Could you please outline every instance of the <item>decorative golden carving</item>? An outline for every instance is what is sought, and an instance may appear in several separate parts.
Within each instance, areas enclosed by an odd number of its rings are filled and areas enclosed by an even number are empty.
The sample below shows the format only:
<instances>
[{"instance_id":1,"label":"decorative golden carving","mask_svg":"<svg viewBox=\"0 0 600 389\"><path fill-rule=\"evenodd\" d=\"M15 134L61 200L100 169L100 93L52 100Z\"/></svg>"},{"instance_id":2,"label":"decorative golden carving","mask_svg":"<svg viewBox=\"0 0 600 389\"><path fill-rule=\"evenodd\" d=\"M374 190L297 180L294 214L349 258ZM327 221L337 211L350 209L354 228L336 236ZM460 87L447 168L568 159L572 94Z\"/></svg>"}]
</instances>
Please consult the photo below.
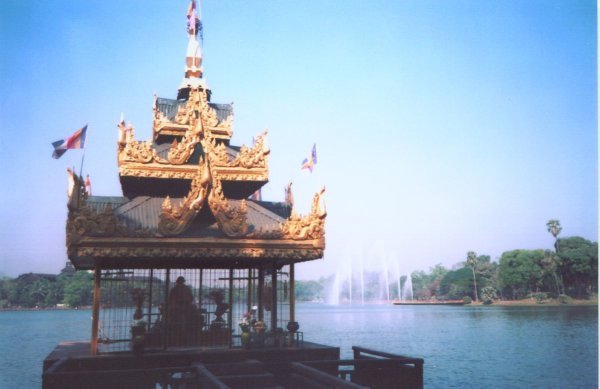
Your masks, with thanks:
<instances>
[{"instance_id":1,"label":"decorative golden carving","mask_svg":"<svg viewBox=\"0 0 600 389\"><path fill-rule=\"evenodd\" d=\"M119 167L119 176L144 177L149 177L169 179L187 179L192 180L197 174L197 168L193 165L183 165L173 166L156 164L151 164L140 165L134 164L126 164Z\"/></svg>"},{"instance_id":2,"label":"decorative golden carving","mask_svg":"<svg viewBox=\"0 0 600 389\"><path fill-rule=\"evenodd\" d=\"M192 89L190 92L190 96L188 101L192 103L194 108L196 108L200 113L200 117L202 121L204 128L216 127L219 123L218 116L215 109L208 104L208 100L207 91L203 89L197 88L199 89Z\"/></svg>"},{"instance_id":3,"label":"decorative golden carving","mask_svg":"<svg viewBox=\"0 0 600 389\"><path fill-rule=\"evenodd\" d=\"M174 118L176 123L179 124L189 124L193 111L187 107L188 104L184 105L179 105L178 109Z\"/></svg>"},{"instance_id":4,"label":"decorative golden carving","mask_svg":"<svg viewBox=\"0 0 600 389\"><path fill-rule=\"evenodd\" d=\"M181 165L187 162L193 153L197 144L200 142L200 134L202 130L201 124L198 120L198 123L189 127L186 131L180 142L174 141L168 152L167 159L160 158L154 149L151 141L134 141L134 128L131 124L126 128L123 122L119 123L118 159L120 164L126 162L134 162L146 164L155 162L161 164Z\"/></svg>"},{"instance_id":5,"label":"decorative golden carving","mask_svg":"<svg viewBox=\"0 0 600 389\"><path fill-rule=\"evenodd\" d=\"M219 124L218 116L215 109L208 104L207 91L201 88L193 88L188 99L185 104L179 106L174 119L176 123L180 127L179 131L186 129L180 141L174 140L166 159L159 157L153 147L151 141L134 141L134 127L130 124L127 128L122 120L119 124L118 157L119 163L135 162L140 163L153 163L178 165L185 164L194 152L196 147L203 135L213 139L210 134L204 134L204 128L213 129L220 134L225 133L231 134L231 116ZM160 128L166 127L170 120L158 109L157 98L155 94L154 107L154 129L155 137ZM219 161L224 164L228 163L227 151L224 145L220 144L215 150L219 155ZM249 164L245 160L262 159L254 153L245 157L243 164Z\"/></svg>"},{"instance_id":6,"label":"decorative golden carving","mask_svg":"<svg viewBox=\"0 0 600 389\"><path fill-rule=\"evenodd\" d=\"M167 117L158 107L158 98L156 94L153 95L154 98L153 107L154 118L153 123L154 130L156 133L156 130L166 124L170 123L170 121Z\"/></svg>"},{"instance_id":7,"label":"decorative golden carving","mask_svg":"<svg viewBox=\"0 0 600 389\"><path fill-rule=\"evenodd\" d=\"M209 127L209 130L214 137L219 138L231 139L233 132L232 128L233 124L233 115L229 115L224 121L219 122L217 126Z\"/></svg>"},{"instance_id":8,"label":"decorative golden carving","mask_svg":"<svg viewBox=\"0 0 600 389\"><path fill-rule=\"evenodd\" d=\"M178 207L173 207L169 197L165 198L162 207L158 229L163 235L170 236L179 234L186 230L197 215L201 210L205 200L211 180L210 172L207 164L201 160L198 173L192 182L191 190Z\"/></svg>"},{"instance_id":9,"label":"decorative golden carving","mask_svg":"<svg viewBox=\"0 0 600 389\"><path fill-rule=\"evenodd\" d=\"M285 193L285 203L291 207L293 210L294 206L294 198L292 190L292 183L291 180L285 188L284 187Z\"/></svg>"},{"instance_id":10,"label":"decorative golden carving","mask_svg":"<svg viewBox=\"0 0 600 389\"><path fill-rule=\"evenodd\" d=\"M244 144L241 148L239 153L234 160L228 163L227 166L235 167L240 166L248 169L255 168L266 168L267 164L267 157L270 151L266 144L266 140L267 130L265 130L263 134L258 135L252 148L248 148Z\"/></svg>"},{"instance_id":11,"label":"decorative golden carving","mask_svg":"<svg viewBox=\"0 0 600 389\"><path fill-rule=\"evenodd\" d=\"M206 133L202 143L204 149L209 158L213 171L217 168L230 168L257 169L267 169L267 158L270 152L266 144L266 140L267 130L263 134L258 135L252 148L249 148L244 145L240 147L240 151L234 159L231 161L225 144L221 142L217 143L217 140L211 134ZM253 178L244 178L242 173L239 178L243 180L246 179L253 180ZM268 179L268 173L265 174Z\"/></svg>"},{"instance_id":12,"label":"decorative golden carving","mask_svg":"<svg viewBox=\"0 0 600 389\"><path fill-rule=\"evenodd\" d=\"M151 162L155 159L160 159L156 154L155 150L152 147L152 141L138 141L134 140L135 132L135 128L130 124L126 127L124 122L120 121L117 126L119 128L118 145L118 159L119 163L126 162L132 162L147 163Z\"/></svg>"},{"instance_id":13,"label":"decorative golden carving","mask_svg":"<svg viewBox=\"0 0 600 389\"><path fill-rule=\"evenodd\" d=\"M70 210L67 222L67 245L73 244L77 242L84 236L92 236L113 235L117 230L117 220L113 212L112 207L108 206L102 212L98 212L87 206L82 206L78 208Z\"/></svg>"},{"instance_id":14,"label":"decorative golden carving","mask_svg":"<svg viewBox=\"0 0 600 389\"><path fill-rule=\"evenodd\" d=\"M208 156L210 161L211 166L215 167L218 166L228 166L229 162L229 155L227 151L227 148L223 142L217 143L216 139L210 133L206 133L203 142L202 140L202 145L205 152Z\"/></svg>"},{"instance_id":15,"label":"decorative golden carving","mask_svg":"<svg viewBox=\"0 0 600 389\"><path fill-rule=\"evenodd\" d=\"M314 195L310 214L306 216L298 216L292 207L292 216L283 223L281 227L284 238L296 240L319 239L323 239L324 235L324 227L326 215L327 214L324 206L321 206L322 198L325 188L323 188Z\"/></svg>"},{"instance_id":16,"label":"decorative golden carving","mask_svg":"<svg viewBox=\"0 0 600 389\"><path fill-rule=\"evenodd\" d=\"M85 204L85 200L89 197L85 188L85 183L83 179L72 171L73 170L67 167L68 176L68 190L67 188L68 201L67 205L69 210L73 209L77 209L81 204Z\"/></svg>"},{"instance_id":17,"label":"decorative golden carving","mask_svg":"<svg viewBox=\"0 0 600 389\"><path fill-rule=\"evenodd\" d=\"M69 250L72 257L116 258L114 257L133 258L199 259L245 259L249 258L264 259L306 260L321 258L323 255L323 248L247 248L215 248L197 247L191 248L169 247L152 247L146 245L142 247L114 247L92 246L83 246Z\"/></svg>"},{"instance_id":18,"label":"decorative golden carving","mask_svg":"<svg viewBox=\"0 0 600 389\"><path fill-rule=\"evenodd\" d=\"M208 196L208 203L211 210L217 221L220 230L228 236L231 237L240 237L247 234L249 227L246 221L247 209L246 200L241 200L239 207L233 207L225 197L222 188L220 179L216 177L213 180L212 188Z\"/></svg>"},{"instance_id":19,"label":"decorative golden carving","mask_svg":"<svg viewBox=\"0 0 600 389\"><path fill-rule=\"evenodd\" d=\"M200 136L202 129L201 121L198 121L197 123L186 130L185 134L179 143L175 139L168 153L168 162L172 164L179 165L186 163L194 152L196 146L200 141ZM156 161L160 163L167 163L167 161L162 162Z\"/></svg>"}]
</instances>

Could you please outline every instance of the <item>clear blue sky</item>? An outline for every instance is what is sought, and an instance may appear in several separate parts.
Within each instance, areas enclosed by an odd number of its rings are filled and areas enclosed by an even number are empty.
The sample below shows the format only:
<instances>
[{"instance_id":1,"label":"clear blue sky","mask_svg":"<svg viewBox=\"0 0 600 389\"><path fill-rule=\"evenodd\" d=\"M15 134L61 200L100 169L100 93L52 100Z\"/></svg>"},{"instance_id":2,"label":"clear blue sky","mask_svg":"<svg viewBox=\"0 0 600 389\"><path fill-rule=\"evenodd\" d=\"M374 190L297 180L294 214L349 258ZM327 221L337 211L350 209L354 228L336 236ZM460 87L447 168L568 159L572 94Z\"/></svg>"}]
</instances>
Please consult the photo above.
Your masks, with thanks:
<instances>
[{"instance_id":1,"label":"clear blue sky","mask_svg":"<svg viewBox=\"0 0 600 389\"><path fill-rule=\"evenodd\" d=\"M464 259L468 250L498 258L505 250L551 248L553 242L544 225L550 219L560 219L564 236L578 235L597 241L598 230L597 47L596 43L597 15L595 1L453 0L288 1L206 0L201 3L204 26L204 71L215 102L235 102L234 144L249 144L255 134L269 128L270 182L262 193L267 200L283 201L285 184L292 178L299 211L307 211L312 194L322 185L327 185L327 246L325 259L298 266L299 279L315 278L363 262L374 268L394 266L402 271L425 270L438 263L449 267ZM4 0L0 2L0 161L2 166L0 200L0 275L13 276L26 272L56 272L65 264L66 167L80 168L82 151L70 150L59 160L51 159L51 144L89 123L83 172L91 175L94 195L120 195L116 156L116 125L122 111L135 126L138 139L150 138L153 94L173 98L183 75L186 46L185 14L189 1L39 1ZM298 169L316 141L319 161L312 176Z\"/></svg>"}]
</instances>

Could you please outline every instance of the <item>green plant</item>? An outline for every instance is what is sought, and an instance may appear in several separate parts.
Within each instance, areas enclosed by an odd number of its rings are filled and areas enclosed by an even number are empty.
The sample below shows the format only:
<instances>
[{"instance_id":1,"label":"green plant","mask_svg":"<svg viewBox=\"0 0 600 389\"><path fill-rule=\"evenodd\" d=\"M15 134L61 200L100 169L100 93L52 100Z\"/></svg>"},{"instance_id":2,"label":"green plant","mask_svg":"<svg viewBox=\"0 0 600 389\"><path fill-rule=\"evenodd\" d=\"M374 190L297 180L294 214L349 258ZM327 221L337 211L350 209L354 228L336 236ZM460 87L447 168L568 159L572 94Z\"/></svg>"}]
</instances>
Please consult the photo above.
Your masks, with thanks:
<instances>
[{"instance_id":1,"label":"green plant","mask_svg":"<svg viewBox=\"0 0 600 389\"><path fill-rule=\"evenodd\" d=\"M497 294L495 288L490 286L487 286L482 289L481 294L483 303L487 305L492 304L494 300L498 299Z\"/></svg>"},{"instance_id":2,"label":"green plant","mask_svg":"<svg viewBox=\"0 0 600 389\"><path fill-rule=\"evenodd\" d=\"M471 297L467 296L463 297L463 304L467 305L472 303L472 301Z\"/></svg>"},{"instance_id":3,"label":"green plant","mask_svg":"<svg viewBox=\"0 0 600 389\"><path fill-rule=\"evenodd\" d=\"M544 304L548 298L547 293L543 292L538 292L532 295L532 296L536 301L536 303L540 304Z\"/></svg>"},{"instance_id":4,"label":"green plant","mask_svg":"<svg viewBox=\"0 0 600 389\"><path fill-rule=\"evenodd\" d=\"M563 294L562 294L558 296L558 301L562 304L568 304L572 303L572 299L570 296Z\"/></svg>"}]
</instances>

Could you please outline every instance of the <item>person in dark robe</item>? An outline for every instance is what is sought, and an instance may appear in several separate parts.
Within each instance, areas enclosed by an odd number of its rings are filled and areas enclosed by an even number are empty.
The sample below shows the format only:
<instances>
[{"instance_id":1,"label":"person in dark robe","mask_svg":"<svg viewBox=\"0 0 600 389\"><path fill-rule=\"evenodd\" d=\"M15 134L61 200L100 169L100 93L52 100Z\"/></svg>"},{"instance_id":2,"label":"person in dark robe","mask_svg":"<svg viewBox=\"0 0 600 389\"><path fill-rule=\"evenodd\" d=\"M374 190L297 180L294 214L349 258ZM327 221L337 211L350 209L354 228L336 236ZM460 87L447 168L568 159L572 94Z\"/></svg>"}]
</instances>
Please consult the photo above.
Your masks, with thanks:
<instances>
[{"instance_id":1,"label":"person in dark robe","mask_svg":"<svg viewBox=\"0 0 600 389\"><path fill-rule=\"evenodd\" d=\"M192 329L192 318L196 310L193 301L193 295L191 289L185 283L185 277L179 276L169 294L168 301L168 320L169 338L177 344L187 343L187 339L190 337Z\"/></svg>"}]
</instances>

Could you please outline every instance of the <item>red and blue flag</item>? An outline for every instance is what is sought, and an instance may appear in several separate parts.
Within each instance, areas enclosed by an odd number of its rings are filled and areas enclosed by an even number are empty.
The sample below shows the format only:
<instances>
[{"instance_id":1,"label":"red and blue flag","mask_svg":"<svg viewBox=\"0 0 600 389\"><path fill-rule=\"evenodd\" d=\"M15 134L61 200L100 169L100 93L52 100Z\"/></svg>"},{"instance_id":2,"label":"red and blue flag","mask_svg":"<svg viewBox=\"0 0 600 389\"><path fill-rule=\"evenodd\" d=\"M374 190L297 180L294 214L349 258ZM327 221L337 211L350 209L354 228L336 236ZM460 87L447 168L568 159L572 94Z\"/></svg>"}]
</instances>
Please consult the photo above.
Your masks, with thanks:
<instances>
[{"instance_id":1,"label":"red and blue flag","mask_svg":"<svg viewBox=\"0 0 600 389\"><path fill-rule=\"evenodd\" d=\"M56 159L60 158L68 149L80 149L84 148L85 138L86 137L87 125L86 125L80 129L73 134L69 137L65 139L56 141L52 143L54 150L52 157Z\"/></svg>"}]
</instances>

